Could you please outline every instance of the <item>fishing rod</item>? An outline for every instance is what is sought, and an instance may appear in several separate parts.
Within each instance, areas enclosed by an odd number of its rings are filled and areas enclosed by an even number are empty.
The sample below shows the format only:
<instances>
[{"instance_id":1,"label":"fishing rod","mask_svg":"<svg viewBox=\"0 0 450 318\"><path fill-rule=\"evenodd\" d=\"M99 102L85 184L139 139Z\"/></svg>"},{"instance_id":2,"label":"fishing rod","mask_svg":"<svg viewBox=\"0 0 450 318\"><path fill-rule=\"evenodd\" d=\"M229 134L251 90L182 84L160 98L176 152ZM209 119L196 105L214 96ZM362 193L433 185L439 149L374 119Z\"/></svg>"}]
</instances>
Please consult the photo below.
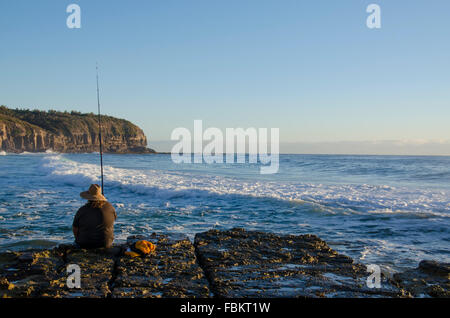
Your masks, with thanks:
<instances>
[{"instance_id":1,"label":"fishing rod","mask_svg":"<svg viewBox=\"0 0 450 318\"><path fill-rule=\"evenodd\" d=\"M98 64L96 64L96 72L97 92L98 112L99 137L100 159L101 167L101 185L102 195L104 195L104 189L103 172L103 168L102 143L101 124L100 102L99 91L99 83L98 68Z\"/></svg>"}]
</instances>

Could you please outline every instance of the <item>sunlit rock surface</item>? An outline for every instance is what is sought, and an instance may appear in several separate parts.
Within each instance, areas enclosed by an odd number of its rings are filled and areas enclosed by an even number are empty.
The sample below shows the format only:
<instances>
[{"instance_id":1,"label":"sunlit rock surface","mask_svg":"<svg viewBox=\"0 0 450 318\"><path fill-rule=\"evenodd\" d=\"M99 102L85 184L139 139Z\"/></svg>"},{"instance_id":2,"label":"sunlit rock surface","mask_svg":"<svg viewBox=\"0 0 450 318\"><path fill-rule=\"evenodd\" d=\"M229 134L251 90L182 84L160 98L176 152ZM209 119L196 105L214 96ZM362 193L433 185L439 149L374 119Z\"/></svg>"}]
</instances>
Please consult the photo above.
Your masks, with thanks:
<instances>
[{"instance_id":1,"label":"sunlit rock surface","mask_svg":"<svg viewBox=\"0 0 450 318\"><path fill-rule=\"evenodd\" d=\"M114 284L114 290L111 297L150 297L154 298L165 297L207 297L210 295L207 281L203 271L199 266L195 254L194 247L187 237L175 235L170 236L154 234L148 237L140 236L131 237L127 240L131 243L136 240L144 239L156 244L156 252L151 256L142 258L142 257L131 258L127 256L123 256L119 259L117 267L117 277Z\"/></svg>"},{"instance_id":2,"label":"sunlit rock surface","mask_svg":"<svg viewBox=\"0 0 450 318\"><path fill-rule=\"evenodd\" d=\"M66 112L14 109L10 109L4 106L0 106L0 150L13 153L30 152L44 152L49 150L66 153L74 153L95 152L99 150L99 132L98 117L94 114L84 114L77 112ZM120 119L109 116L101 116L102 138L102 144L104 152L113 153L154 153L154 150L147 148L147 138L141 128L124 119Z\"/></svg>"},{"instance_id":3,"label":"sunlit rock surface","mask_svg":"<svg viewBox=\"0 0 450 318\"><path fill-rule=\"evenodd\" d=\"M367 287L366 281L369 274L363 265L354 263L352 259L333 250L322 240L314 235L302 235L298 236L290 235L282 236L261 232L249 232L242 229L234 229L229 231L217 231L213 230L195 235L195 243L201 264L211 282L211 289L216 296L223 297L397 297L402 296L405 292L390 283L382 276L381 289L371 289Z\"/></svg>"},{"instance_id":4,"label":"sunlit rock surface","mask_svg":"<svg viewBox=\"0 0 450 318\"><path fill-rule=\"evenodd\" d=\"M333 250L322 240L314 235L277 235L269 233L233 229L228 231L213 230L196 235L193 245L186 236L157 234L130 237L127 244L117 245L110 249L98 249L90 250L76 249L70 245L61 245L51 250L31 250L19 252L0 252L0 297L24 297L77 298L84 297L111 298L222 297L449 297L449 286L450 264L422 260L418 267L389 277L381 276L381 288L369 288L366 281L369 274L364 265L354 263L352 259ZM156 251L149 256L132 258L123 254L129 244L141 239L146 239L156 244ZM69 275L67 268L71 263L80 267L80 288L68 288L67 283Z\"/></svg>"}]
</instances>

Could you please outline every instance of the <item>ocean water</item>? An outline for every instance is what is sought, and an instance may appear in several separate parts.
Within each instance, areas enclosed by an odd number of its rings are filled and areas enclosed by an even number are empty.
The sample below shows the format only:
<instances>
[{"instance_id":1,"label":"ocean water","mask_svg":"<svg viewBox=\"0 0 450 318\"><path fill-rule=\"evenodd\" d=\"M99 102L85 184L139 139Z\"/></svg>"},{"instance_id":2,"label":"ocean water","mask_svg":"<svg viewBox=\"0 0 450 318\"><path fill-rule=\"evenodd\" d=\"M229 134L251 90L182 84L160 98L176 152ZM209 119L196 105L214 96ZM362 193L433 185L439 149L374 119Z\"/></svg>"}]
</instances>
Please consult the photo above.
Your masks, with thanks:
<instances>
[{"instance_id":1,"label":"ocean water","mask_svg":"<svg viewBox=\"0 0 450 318\"><path fill-rule=\"evenodd\" d=\"M118 216L115 228L116 241L125 240L128 235L156 232L181 232L192 238L195 234L212 228L227 229L234 227L292 234L313 233L327 241L331 247L365 264L377 264L388 270L396 271L409 267L415 267L422 258L450 262L450 157L306 155L281 155L279 174L261 175L259 164L174 164L169 155L108 155L104 155L105 195L116 208ZM0 250L26 249L32 247L49 247L59 243L73 241L71 230L72 219L78 208L85 203L78 195L92 183L99 183L100 168L98 154L9 154L1 152L0 160Z\"/></svg>"}]
</instances>

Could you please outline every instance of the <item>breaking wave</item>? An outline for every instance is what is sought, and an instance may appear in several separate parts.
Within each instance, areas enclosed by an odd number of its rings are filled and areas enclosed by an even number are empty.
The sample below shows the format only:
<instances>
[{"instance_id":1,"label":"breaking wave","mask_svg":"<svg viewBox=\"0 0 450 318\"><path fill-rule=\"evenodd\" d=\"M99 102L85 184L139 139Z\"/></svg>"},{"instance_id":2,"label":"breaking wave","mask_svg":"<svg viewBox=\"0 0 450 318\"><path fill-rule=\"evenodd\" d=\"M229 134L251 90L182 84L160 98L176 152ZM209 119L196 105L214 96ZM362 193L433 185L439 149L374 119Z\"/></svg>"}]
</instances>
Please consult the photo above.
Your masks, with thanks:
<instances>
[{"instance_id":1,"label":"breaking wave","mask_svg":"<svg viewBox=\"0 0 450 318\"><path fill-rule=\"evenodd\" d=\"M450 192L445 190L428 190L382 185L354 184L342 185L316 184L292 182L242 180L238 178L214 175L196 174L189 172L172 171L127 169L104 166L105 180L108 186L120 191L132 192L138 195L150 195L154 198L168 199L175 198L194 198L213 196L245 196L255 198L273 199L296 203L308 203L320 206L328 210L356 213L390 213L428 217L433 216L450 217ZM87 184L99 182L100 167L96 164L75 162L60 155L51 155L43 158L43 163L42 167L52 181L85 188Z\"/></svg>"}]
</instances>

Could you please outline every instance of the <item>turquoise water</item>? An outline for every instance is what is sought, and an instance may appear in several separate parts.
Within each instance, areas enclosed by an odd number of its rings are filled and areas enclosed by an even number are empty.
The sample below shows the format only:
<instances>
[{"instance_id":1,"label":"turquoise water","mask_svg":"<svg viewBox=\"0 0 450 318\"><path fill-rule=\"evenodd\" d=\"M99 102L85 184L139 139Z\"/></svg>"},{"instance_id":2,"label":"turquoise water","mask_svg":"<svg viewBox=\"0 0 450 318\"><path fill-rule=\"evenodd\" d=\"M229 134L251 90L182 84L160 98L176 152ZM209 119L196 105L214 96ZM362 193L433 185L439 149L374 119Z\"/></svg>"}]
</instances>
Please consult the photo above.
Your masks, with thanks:
<instances>
[{"instance_id":1,"label":"turquoise water","mask_svg":"<svg viewBox=\"0 0 450 318\"><path fill-rule=\"evenodd\" d=\"M115 205L118 215L115 231L116 240L124 240L128 235L156 232L174 232L187 234L191 239L195 233L213 228L225 229L237 226L252 229L292 234L313 233L324 239L334 248L366 264L376 264L395 270L417 265L422 258L450 262L450 157L291 155L281 155L279 174L261 176L258 164L174 164L169 155L105 155L105 196ZM74 214L84 202L78 195L92 183L99 183L98 154L4 154L0 156L0 250L47 246L72 241L71 224Z\"/></svg>"}]
</instances>

